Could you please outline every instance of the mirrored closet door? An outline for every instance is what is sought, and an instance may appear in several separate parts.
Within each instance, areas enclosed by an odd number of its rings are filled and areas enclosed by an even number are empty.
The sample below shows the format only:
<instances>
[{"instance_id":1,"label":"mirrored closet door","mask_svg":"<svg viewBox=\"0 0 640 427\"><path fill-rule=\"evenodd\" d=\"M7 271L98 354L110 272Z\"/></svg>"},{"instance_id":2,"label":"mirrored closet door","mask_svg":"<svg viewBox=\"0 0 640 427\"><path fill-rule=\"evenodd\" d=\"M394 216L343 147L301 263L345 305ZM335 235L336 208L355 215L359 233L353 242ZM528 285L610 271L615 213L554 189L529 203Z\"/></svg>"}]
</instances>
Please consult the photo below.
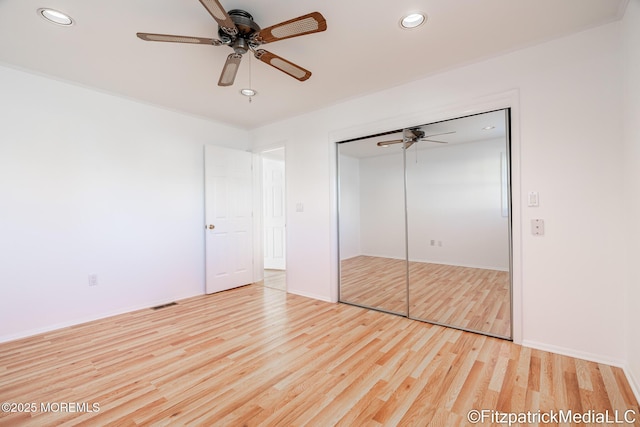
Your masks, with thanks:
<instances>
[{"instance_id":1,"label":"mirrored closet door","mask_svg":"<svg viewBox=\"0 0 640 427\"><path fill-rule=\"evenodd\" d=\"M340 182L339 199L340 211L339 222L340 236L341 278L340 297L342 301L397 314L407 315L407 290L406 245L404 195L404 159L402 150L392 150L381 155L381 149L376 143L382 139L372 138L339 145L339 170Z\"/></svg>"},{"instance_id":2,"label":"mirrored closet door","mask_svg":"<svg viewBox=\"0 0 640 427\"><path fill-rule=\"evenodd\" d=\"M508 110L501 110L442 122L418 126L338 144L340 275L340 301L407 316L415 319L504 338L511 338L511 265Z\"/></svg>"}]
</instances>

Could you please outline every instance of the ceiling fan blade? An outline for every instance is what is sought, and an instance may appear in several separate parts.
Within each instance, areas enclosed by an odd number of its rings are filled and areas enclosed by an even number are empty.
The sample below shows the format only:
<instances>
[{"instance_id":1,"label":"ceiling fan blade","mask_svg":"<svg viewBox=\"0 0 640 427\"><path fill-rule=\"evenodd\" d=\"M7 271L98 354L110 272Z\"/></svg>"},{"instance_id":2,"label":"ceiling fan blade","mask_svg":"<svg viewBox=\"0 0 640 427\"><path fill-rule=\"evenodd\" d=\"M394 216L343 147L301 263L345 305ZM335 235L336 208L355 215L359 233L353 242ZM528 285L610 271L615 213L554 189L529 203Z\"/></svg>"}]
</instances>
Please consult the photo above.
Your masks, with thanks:
<instances>
[{"instance_id":1,"label":"ceiling fan blade","mask_svg":"<svg viewBox=\"0 0 640 427\"><path fill-rule=\"evenodd\" d=\"M229 15L221 5L218 0L199 0L200 2L207 10L225 33L232 36L237 34L238 30L235 24Z\"/></svg>"},{"instance_id":2,"label":"ceiling fan blade","mask_svg":"<svg viewBox=\"0 0 640 427\"><path fill-rule=\"evenodd\" d=\"M385 147L391 145L401 143L405 141L401 139L400 140L382 141L377 143L377 146L381 147Z\"/></svg>"},{"instance_id":3,"label":"ceiling fan blade","mask_svg":"<svg viewBox=\"0 0 640 427\"><path fill-rule=\"evenodd\" d=\"M209 38L205 38L186 36L173 35L163 34L141 33L136 33L137 37L141 39L146 41L169 42L183 43L200 44L205 44L218 46L222 44L220 40Z\"/></svg>"},{"instance_id":4,"label":"ceiling fan blade","mask_svg":"<svg viewBox=\"0 0 640 427\"><path fill-rule=\"evenodd\" d=\"M449 142L443 141L434 140L428 139L422 139L419 141L431 142L443 144L447 144Z\"/></svg>"},{"instance_id":5,"label":"ceiling fan blade","mask_svg":"<svg viewBox=\"0 0 640 427\"><path fill-rule=\"evenodd\" d=\"M285 39L323 31L325 31L327 27L325 18L318 12L313 12L308 14L265 28L260 31L254 36L254 40L259 43L263 44Z\"/></svg>"},{"instance_id":6,"label":"ceiling fan blade","mask_svg":"<svg viewBox=\"0 0 640 427\"><path fill-rule=\"evenodd\" d=\"M227 58L220 76L218 84L220 86L231 86L234 82L237 73L242 57L242 55L235 53L231 53Z\"/></svg>"},{"instance_id":7,"label":"ceiling fan blade","mask_svg":"<svg viewBox=\"0 0 640 427\"><path fill-rule=\"evenodd\" d=\"M305 81L311 76L311 72L287 60L263 49L259 49L254 52L255 57L261 61L266 63L300 81Z\"/></svg>"},{"instance_id":8,"label":"ceiling fan blade","mask_svg":"<svg viewBox=\"0 0 640 427\"><path fill-rule=\"evenodd\" d=\"M427 138L435 136L450 134L456 133L456 131L452 131L450 132L438 133L436 134L424 135L423 138Z\"/></svg>"}]
</instances>

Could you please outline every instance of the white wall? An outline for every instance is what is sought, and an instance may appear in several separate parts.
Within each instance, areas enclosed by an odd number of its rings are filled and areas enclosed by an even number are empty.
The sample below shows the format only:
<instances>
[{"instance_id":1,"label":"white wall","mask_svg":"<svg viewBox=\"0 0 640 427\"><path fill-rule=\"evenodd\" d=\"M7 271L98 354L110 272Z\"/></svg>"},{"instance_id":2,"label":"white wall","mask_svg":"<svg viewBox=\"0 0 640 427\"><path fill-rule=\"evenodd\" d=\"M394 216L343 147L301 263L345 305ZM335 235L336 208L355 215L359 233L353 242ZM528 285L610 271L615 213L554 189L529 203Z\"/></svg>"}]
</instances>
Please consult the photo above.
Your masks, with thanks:
<instances>
[{"instance_id":1,"label":"white wall","mask_svg":"<svg viewBox=\"0 0 640 427\"><path fill-rule=\"evenodd\" d=\"M626 232L629 248L627 259L629 267L628 288L626 297L627 305L626 337L627 345L628 375L632 380L638 400L640 400L640 271L635 265L640 258L640 105L640 39L640 0L630 0L623 22L624 51L625 57L624 68L625 72L624 101L624 145L623 150L625 177L625 206L627 223Z\"/></svg>"},{"instance_id":2,"label":"white wall","mask_svg":"<svg viewBox=\"0 0 640 427\"><path fill-rule=\"evenodd\" d=\"M231 127L149 106L5 67L0 67L0 271L0 342L38 332L204 293L203 144L216 144L248 148L248 133ZM88 287L88 273L98 274L98 286Z\"/></svg>"},{"instance_id":3,"label":"white wall","mask_svg":"<svg viewBox=\"0 0 640 427\"><path fill-rule=\"evenodd\" d=\"M626 303L625 264L621 255L623 246L622 137L621 121L622 105L620 23L615 23L342 103L326 109L262 127L253 132L255 148L287 139L289 221L290 249L288 286L290 291L329 300L336 300L336 279L337 247L334 236L336 232L334 141L355 129L360 129L360 135L443 118L444 111L464 115L465 107L478 105L496 94L517 90L519 100L513 105L516 161L514 167L519 179L514 190L514 210L522 221L513 226L523 234L516 236L518 258L514 308L516 316L515 340L534 346L577 356L620 364L626 357L625 312L621 309ZM534 217L546 220L546 236L531 236L529 223ZM523 195L532 190L540 192L540 208L527 208ZM297 201L305 201L305 211L296 214L293 210Z\"/></svg>"}]
</instances>

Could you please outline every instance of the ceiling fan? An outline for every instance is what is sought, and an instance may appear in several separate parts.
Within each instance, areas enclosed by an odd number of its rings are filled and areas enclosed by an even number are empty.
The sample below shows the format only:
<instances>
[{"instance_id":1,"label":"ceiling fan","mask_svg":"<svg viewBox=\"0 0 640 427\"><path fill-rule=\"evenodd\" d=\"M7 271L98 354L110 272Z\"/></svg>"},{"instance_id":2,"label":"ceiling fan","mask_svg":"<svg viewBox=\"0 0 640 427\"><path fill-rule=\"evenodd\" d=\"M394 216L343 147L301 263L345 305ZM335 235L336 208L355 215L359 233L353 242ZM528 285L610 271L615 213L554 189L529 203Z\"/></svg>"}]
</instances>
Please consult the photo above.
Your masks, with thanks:
<instances>
[{"instance_id":1,"label":"ceiling fan","mask_svg":"<svg viewBox=\"0 0 640 427\"><path fill-rule=\"evenodd\" d=\"M456 133L455 131L428 135L425 135L425 132L418 128L409 128L403 130L403 139L387 141L382 141L377 143L377 146L382 147L387 147L391 145L400 143L404 143L403 148L407 149L413 145L414 143L422 141L439 143L446 144L446 141L441 141L429 139L430 138L436 136L451 134Z\"/></svg>"},{"instance_id":2,"label":"ceiling fan","mask_svg":"<svg viewBox=\"0 0 640 427\"><path fill-rule=\"evenodd\" d=\"M327 28L325 18L318 12L314 12L262 29L254 22L252 15L243 10L234 9L227 12L217 0L199 0L219 25L218 33L219 39L162 34L142 33L137 33L138 38L147 41L186 43L219 46L230 46L234 52L228 55L218 82L218 86L229 86L233 84L243 55L251 51L257 59L283 72L300 81L305 81L311 76L311 72L279 56L260 48L261 45L285 39L323 31Z\"/></svg>"}]
</instances>

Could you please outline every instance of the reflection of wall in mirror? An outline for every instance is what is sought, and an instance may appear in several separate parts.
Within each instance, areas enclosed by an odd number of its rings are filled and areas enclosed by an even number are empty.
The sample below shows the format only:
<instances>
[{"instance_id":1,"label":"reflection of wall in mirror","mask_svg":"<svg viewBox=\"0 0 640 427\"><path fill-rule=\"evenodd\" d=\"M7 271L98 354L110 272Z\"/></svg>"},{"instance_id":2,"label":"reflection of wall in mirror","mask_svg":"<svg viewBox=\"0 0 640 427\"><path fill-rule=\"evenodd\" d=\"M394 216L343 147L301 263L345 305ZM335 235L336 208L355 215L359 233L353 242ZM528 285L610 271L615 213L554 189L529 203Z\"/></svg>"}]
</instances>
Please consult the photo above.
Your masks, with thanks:
<instances>
[{"instance_id":1,"label":"reflection of wall in mirror","mask_svg":"<svg viewBox=\"0 0 640 427\"><path fill-rule=\"evenodd\" d=\"M360 197L359 193L360 181L360 171L358 159L347 156L340 156L340 196L339 205L340 213L339 222L340 234L339 238L340 248L340 259L347 259L361 254L360 239Z\"/></svg>"},{"instance_id":2,"label":"reflection of wall in mirror","mask_svg":"<svg viewBox=\"0 0 640 427\"><path fill-rule=\"evenodd\" d=\"M501 138L420 150L410 149L407 154L409 237L410 260L502 270L509 270L508 218L502 215L502 194L501 153L505 153L505 140ZM405 252L403 173L401 152L390 155L360 159L347 158L349 179L345 182L342 176L346 168L341 165L341 198L340 221L341 258L346 259L358 254L403 259ZM354 217L359 209L360 221ZM359 173L359 181L352 176ZM346 212L345 203L352 211Z\"/></svg>"}]
</instances>

